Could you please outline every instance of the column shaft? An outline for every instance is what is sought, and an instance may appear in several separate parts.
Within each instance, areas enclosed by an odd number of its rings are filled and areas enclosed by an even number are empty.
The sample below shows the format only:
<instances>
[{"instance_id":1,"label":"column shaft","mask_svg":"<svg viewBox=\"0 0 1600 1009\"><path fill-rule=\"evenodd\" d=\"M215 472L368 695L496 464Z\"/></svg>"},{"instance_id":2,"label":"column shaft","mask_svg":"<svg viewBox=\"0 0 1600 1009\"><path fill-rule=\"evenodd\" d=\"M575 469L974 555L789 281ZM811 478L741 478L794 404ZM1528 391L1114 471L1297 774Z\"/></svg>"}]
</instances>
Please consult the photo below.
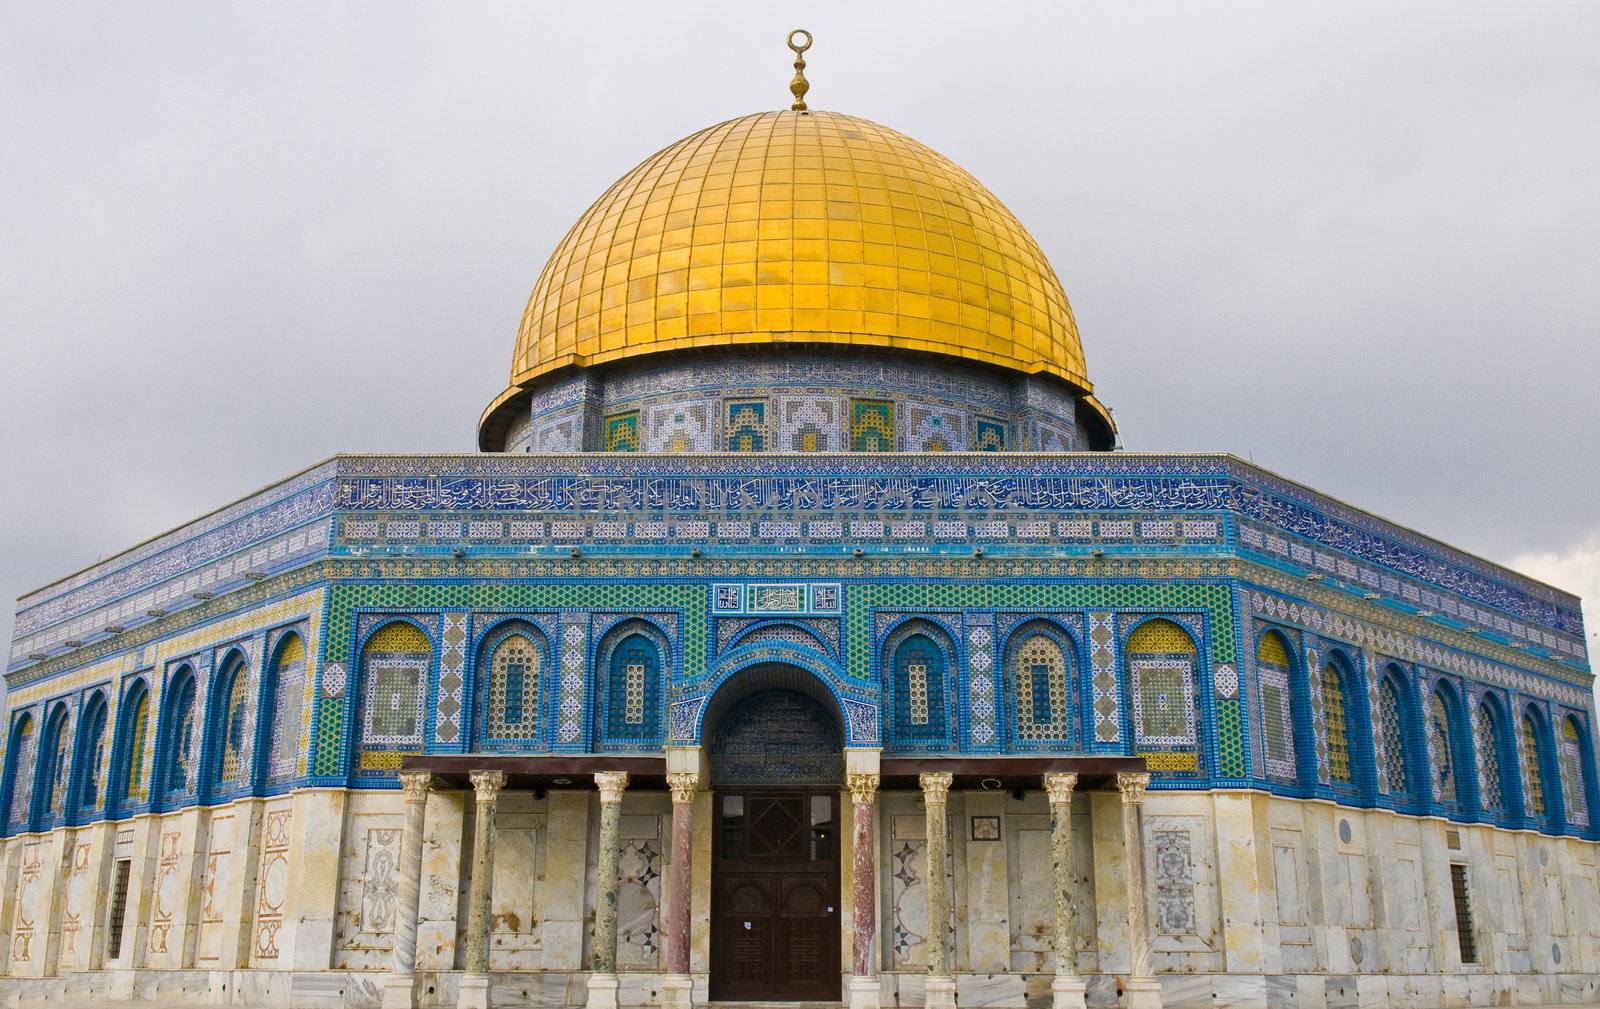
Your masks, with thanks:
<instances>
[{"instance_id":1,"label":"column shaft","mask_svg":"<svg viewBox=\"0 0 1600 1009\"><path fill-rule=\"evenodd\" d=\"M1146 873L1144 853L1142 808L1144 793L1149 781L1149 773L1118 773L1117 783L1122 796L1124 854L1127 861L1129 918L1130 974L1127 989L1129 1009L1160 1009L1159 984L1153 979L1151 941L1146 891Z\"/></svg>"},{"instance_id":2,"label":"column shaft","mask_svg":"<svg viewBox=\"0 0 1600 1009\"><path fill-rule=\"evenodd\" d=\"M879 781L878 774L851 773L848 781L853 801L852 872L853 883L852 902L852 974L857 977L867 977L876 973L871 954L876 925L875 919L876 903L875 887L876 873L875 845L876 831L876 810L875 799Z\"/></svg>"},{"instance_id":3,"label":"column shaft","mask_svg":"<svg viewBox=\"0 0 1600 1009\"><path fill-rule=\"evenodd\" d=\"M927 862L925 888L927 896L927 916L925 1002L927 1009L953 1009L955 1002L955 987L950 975L949 937L950 923L948 880L946 875L948 826L947 798L952 776L949 772L924 772L919 777L925 804L926 848Z\"/></svg>"},{"instance_id":4,"label":"column shaft","mask_svg":"<svg viewBox=\"0 0 1600 1009\"><path fill-rule=\"evenodd\" d=\"M627 772L596 772L594 776L600 795L601 810L596 871L596 903L591 975L589 979L586 1005L591 1009L616 1009L618 988L617 969L618 888L620 833L620 805L628 780Z\"/></svg>"},{"instance_id":5,"label":"column shaft","mask_svg":"<svg viewBox=\"0 0 1600 1009\"><path fill-rule=\"evenodd\" d=\"M401 855L397 883L397 904L390 979L386 982L383 1009L410 1009L415 1003L413 982L420 889L421 859L427 795L431 780L430 772L401 772L399 776L405 801L405 817L401 842Z\"/></svg>"},{"instance_id":6,"label":"column shaft","mask_svg":"<svg viewBox=\"0 0 1600 1009\"><path fill-rule=\"evenodd\" d=\"M505 782L505 773L498 771L476 771L469 774L476 791L476 803L471 883L469 892L468 925L465 971L459 987L458 1005L463 1009L486 1009L488 1004L489 937L493 875L493 835L495 828L498 795Z\"/></svg>"},{"instance_id":7,"label":"column shaft","mask_svg":"<svg viewBox=\"0 0 1600 1009\"><path fill-rule=\"evenodd\" d=\"M1044 781L1050 808L1054 925L1054 949L1056 957L1056 974L1052 987L1054 1009L1082 1009L1085 1004L1085 985L1078 973L1078 916L1074 893L1075 864L1071 807L1072 794L1077 782L1076 772L1045 773Z\"/></svg>"}]
</instances>

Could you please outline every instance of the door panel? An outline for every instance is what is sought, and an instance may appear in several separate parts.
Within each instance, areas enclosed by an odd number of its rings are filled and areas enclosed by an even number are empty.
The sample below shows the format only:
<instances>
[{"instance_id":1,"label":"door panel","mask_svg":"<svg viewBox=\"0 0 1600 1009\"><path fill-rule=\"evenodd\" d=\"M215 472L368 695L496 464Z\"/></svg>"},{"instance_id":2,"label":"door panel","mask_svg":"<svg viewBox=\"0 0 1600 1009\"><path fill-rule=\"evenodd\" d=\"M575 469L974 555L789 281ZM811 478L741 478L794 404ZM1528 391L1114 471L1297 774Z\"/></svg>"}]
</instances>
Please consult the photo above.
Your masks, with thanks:
<instances>
[{"instance_id":1,"label":"door panel","mask_svg":"<svg viewBox=\"0 0 1600 1009\"><path fill-rule=\"evenodd\" d=\"M717 815L713 872L712 999L717 1000L805 1000L834 1001L840 999L839 870L837 844L837 792L719 792L714 803Z\"/></svg>"}]
</instances>

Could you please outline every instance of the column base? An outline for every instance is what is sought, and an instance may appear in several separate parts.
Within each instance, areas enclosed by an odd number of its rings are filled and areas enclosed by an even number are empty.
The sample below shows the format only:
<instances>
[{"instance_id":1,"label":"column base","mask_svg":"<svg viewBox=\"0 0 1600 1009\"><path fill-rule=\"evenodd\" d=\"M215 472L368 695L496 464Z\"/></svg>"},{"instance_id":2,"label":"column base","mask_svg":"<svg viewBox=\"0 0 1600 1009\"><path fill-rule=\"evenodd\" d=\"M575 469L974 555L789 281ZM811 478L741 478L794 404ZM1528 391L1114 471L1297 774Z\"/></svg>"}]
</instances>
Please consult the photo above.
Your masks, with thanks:
<instances>
[{"instance_id":1,"label":"column base","mask_svg":"<svg viewBox=\"0 0 1600 1009\"><path fill-rule=\"evenodd\" d=\"M415 980L412 974L391 974L385 979L383 993L380 1005L382 1009L415 1009Z\"/></svg>"},{"instance_id":2,"label":"column base","mask_svg":"<svg viewBox=\"0 0 1600 1009\"><path fill-rule=\"evenodd\" d=\"M1086 1009L1085 981L1079 976L1056 976L1052 982L1053 1009Z\"/></svg>"},{"instance_id":3,"label":"column base","mask_svg":"<svg viewBox=\"0 0 1600 1009\"><path fill-rule=\"evenodd\" d=\"M590 974L587 983L587 996L586 1005L587 1009L618 1009L619 978L614 974Z\"/></svg>"},{"instance_id":4,"label":"column base","mask_svg":"<svg viewBox=\"0 0 1600 1009\"><path fill-rule=\"evenodd\" d=\"M662 978L660 1002L662 1009L693 1009L692 986L692 979L689 975L669 974Z\"/></svg>"},{"instance_id":5,"label":"column base","mask_svg":"<svg viewBox=\"0 0 1600 1009\"><path fill-rule=\"evenodd\" d=\"M469 974L462 975L459 982L457 1009L490 1009L489 989L490 979L487 974Z\"/></svg>"},{"instance_id":6,"label":"column base","mask_svg":"<svg viewBox=\"0 0 1600 1009\"><path fill-rule=\"evenodd\" d=\"M1126 1009L1163 1009L1160 993L1160 983L1154 977L1132 977L1125 983L1124 988Z\"/></svg>"},{"instance_id":7,"label":"column base","mask_svg":"<svg viewBox=\"0 0 1600 1009\"><path fill-rule=\"evenodd\" d=\"M881 1009L881 984L877 976L851 976L849 983L848 1009Z\"/></svg>"},{"instance_id":8,"label":"column base","mask_svg":"<svg viewBox=\"0 0 1600 1009\"><path fill-rule=\"evenodd\" d=\"M929 976L925 980L924 986L925 994L925 1009L956 1009L956 982L950 977Z\"/></svg>"}]
</instances>

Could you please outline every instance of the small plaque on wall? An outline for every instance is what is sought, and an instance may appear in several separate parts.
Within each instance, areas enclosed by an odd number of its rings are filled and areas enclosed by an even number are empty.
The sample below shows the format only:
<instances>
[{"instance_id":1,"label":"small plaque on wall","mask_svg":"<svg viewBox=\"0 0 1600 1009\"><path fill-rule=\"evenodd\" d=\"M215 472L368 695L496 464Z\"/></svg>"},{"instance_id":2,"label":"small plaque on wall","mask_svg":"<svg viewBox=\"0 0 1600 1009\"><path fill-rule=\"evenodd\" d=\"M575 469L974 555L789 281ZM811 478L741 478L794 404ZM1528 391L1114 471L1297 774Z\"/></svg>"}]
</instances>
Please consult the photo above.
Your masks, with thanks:
<instances>
[{"instance_id":1,"label":"small plaque on wall","mask_svg":"<svg viewBox=\"0 0 1600 1009\"><path fill-rule=\"evenodd\" d=\"M1001 837L1001 818L997 816L972 816L970 820L970 836L972 841L999 841Z\"/></svg>"}]
</instances>

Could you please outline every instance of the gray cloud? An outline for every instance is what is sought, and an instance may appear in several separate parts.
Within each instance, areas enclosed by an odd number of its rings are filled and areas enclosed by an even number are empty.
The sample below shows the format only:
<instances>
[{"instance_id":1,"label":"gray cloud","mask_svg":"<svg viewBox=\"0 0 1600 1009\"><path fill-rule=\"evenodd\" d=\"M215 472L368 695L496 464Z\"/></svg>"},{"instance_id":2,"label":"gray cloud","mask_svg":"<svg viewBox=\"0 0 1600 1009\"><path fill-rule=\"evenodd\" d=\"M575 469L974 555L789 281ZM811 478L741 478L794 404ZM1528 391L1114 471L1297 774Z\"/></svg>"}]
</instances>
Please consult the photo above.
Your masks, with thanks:
<instances>
[{"instance_id":1,"label":"gray cloud","mask_svg":"<svg viewBox=\"0 0 1600 1009\"><path fill-rule=\"evenodd\" d=\"M606 185L650 152L713 121L785 103L789 70L782 38L798 16L818 39L809 56L814 105L869 116L914 136L969 168L1010 204L1052 257L1078 312L1092 374L1133 449L1226 449L1494 559L1565 550L1598 529L1600 376L1600 118L1600 7L1590 4L980 5L976 4L809 4L803 15L759 5L518 5L404 9L385 4L7 5L0 19L0 588L7 599L339 451L469 449L479 408L504 385L518 316L539 268L565 229Z\"/></svg>"}]
</instances>

